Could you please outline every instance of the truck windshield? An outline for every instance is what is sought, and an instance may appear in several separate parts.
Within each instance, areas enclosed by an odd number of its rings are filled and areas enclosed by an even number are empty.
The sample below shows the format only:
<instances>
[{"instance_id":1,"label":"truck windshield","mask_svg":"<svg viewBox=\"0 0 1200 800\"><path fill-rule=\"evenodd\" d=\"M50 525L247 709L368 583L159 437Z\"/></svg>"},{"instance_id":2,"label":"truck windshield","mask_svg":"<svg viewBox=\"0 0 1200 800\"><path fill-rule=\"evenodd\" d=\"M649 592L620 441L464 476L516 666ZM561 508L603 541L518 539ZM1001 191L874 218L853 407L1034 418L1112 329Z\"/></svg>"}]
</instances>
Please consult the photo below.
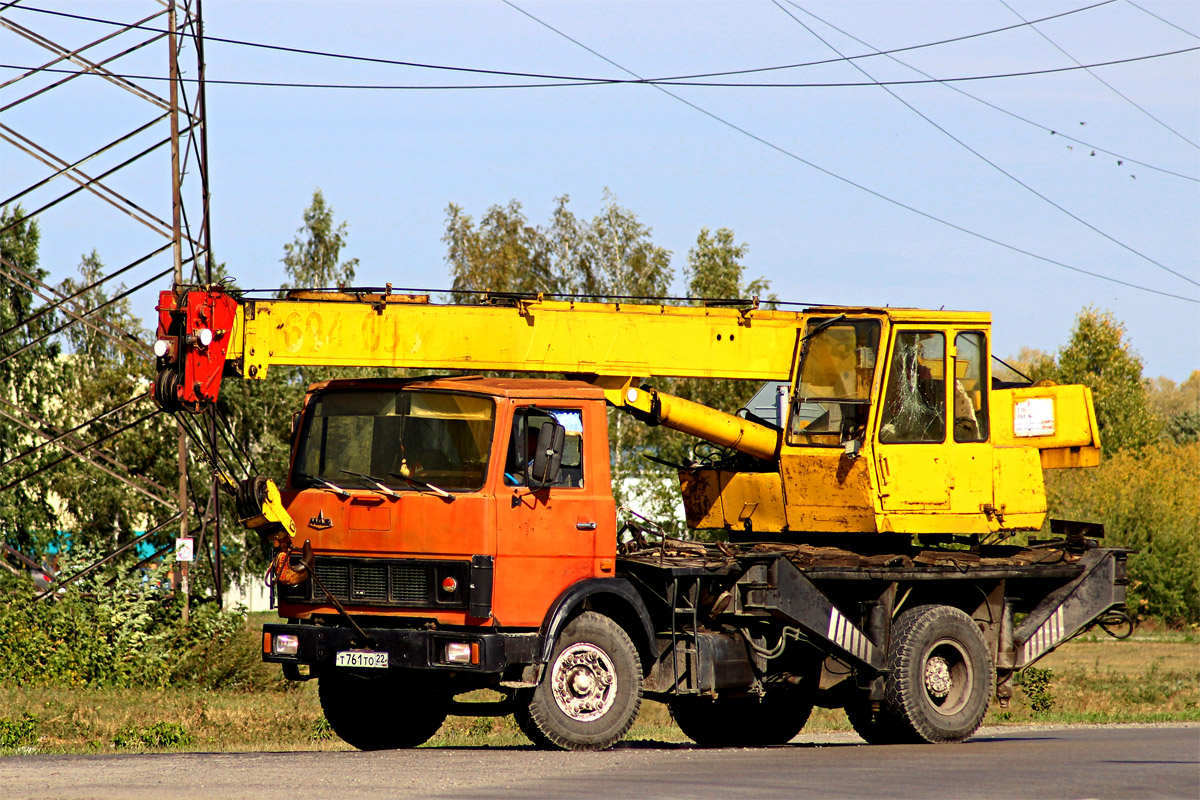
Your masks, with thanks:
<instances>
[{"instance_id":1,"label":"truck windshield","mask_svg":"<svg viewBox=\"0 0 1200 800\"><path fill-rule=\"evenodd\" d=\"M346 473L366 474L399 491L415 489L404 477L450 490L469 491L483 487L494 428L494 404L489 398L441 392L349 389L324 392L310 403L294 466L293 483L296 487L319 486L319 479L343 485L354 479Z\"/></svg>"},{"instance_id":2,"label":"truck windshield","mask_svg":"<svg viewBox=\"0 0 1200 800\"><path fill-rule=\"evenodd\" d=\"M873 319L829 319L815 318L808 321L807 331L815 331L804 342L798 379L793 391L787 432L789 444L839 446L845 442L863 437L867 421L880 335L880 321Z\"/></svg>"}]
</instances>

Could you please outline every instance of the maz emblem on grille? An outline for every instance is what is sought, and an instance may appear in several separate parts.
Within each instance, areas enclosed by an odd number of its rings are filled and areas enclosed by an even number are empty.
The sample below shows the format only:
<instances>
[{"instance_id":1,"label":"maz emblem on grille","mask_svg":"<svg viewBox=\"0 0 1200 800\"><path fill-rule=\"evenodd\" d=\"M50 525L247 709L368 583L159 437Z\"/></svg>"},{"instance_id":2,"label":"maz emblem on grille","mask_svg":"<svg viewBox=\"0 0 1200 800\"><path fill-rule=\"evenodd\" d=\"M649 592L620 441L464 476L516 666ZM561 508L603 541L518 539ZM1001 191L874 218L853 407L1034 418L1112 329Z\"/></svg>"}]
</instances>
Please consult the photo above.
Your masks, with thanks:
<instances>
[{"instance_id":1,"label":"maz emblem on grille","mask_svg":"<svg viewBox=\"0 0 1200 800\"><path fill-rule=\"evenodd\" d=\"M321 529L326 529L332 527L332 521L328 518L324 517L323 510L319 510L318 515L310 519L309 522L310 527Z\"/></svg>"}]
</instances>

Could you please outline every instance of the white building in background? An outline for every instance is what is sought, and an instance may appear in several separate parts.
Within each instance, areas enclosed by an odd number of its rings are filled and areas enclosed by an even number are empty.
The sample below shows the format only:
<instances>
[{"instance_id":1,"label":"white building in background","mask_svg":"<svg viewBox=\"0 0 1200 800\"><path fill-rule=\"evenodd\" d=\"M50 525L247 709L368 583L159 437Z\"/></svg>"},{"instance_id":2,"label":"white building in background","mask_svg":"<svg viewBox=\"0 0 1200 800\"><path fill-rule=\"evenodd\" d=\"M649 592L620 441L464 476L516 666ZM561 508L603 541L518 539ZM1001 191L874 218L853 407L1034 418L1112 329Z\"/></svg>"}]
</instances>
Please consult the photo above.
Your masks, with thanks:
<instances>
[{"instance_id":1,"label":"white building in background","mask_svg":"<svg viewBox=\"0 0 1200 800\"><path fill-rule=\"evenodd\" d=\"M271 610L270 597L270 590L265 584L261 576L246 576L241 581L233 582L227 587L223 597L224 608L229 609L235 608L239 605L245 606L248 612L259 612Z\"/></svg>"}]
</instances>

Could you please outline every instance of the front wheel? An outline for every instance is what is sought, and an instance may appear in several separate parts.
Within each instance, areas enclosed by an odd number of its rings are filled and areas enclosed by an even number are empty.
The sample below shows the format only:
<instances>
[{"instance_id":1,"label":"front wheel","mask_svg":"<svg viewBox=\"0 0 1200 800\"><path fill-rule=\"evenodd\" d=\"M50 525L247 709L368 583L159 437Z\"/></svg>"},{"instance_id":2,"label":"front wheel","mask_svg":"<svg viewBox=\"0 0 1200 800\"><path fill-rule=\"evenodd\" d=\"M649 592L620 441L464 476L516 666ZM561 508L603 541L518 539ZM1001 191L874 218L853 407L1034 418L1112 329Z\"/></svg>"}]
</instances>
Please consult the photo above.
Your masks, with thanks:
<instances>
[{"instance_id":1,"label":"front wheel","mask_svg":"<svg viewBox=\"0 0 1200 800\"><path fill-rule=\"evenodd\" d=\"M812 693L803 687L770 689L764 697L752 696L719 697L714 699L696 696L679 696L672 699L669 704L671 715L683 733L700 745L714 747L738 746L751 747L786 744L800 732L810 716L813 706Z\"/></svg>"},{"instance_id":2,"label":"front wheel","mask_svg":"<svg viewBox=\"0 0 1200 800\"><path fill-rule=\"evenodd\" d=\"M913 737L932 743L964 741L979 727L986 713L994 687L994 669L985 640L978 626L965 612L949 606L930 605L915 607L901 614L894 627L889 662L891 673L885 688L885 714L903 729L904 738Z\"/></svg>"},{"instance_id":3,"label":"front wheel","mask_svg":"<svg viewBox=\"0 0 1200 800\"><path fill-rule=\"evenodd\" d=\"M378 677L369 678L345 671L333 671L320 677L318 687L319 700L326 719L335 733L347 743L361 750L376 750L410 748L423 744L437 732L445 720L451 699L442 682L427 676L389 673Z\"/></svg>"},{"instance_id":4,"label":"front wheel","mask_svg":"<svg viewBox=\"0 0 1200 800\"><path fill-rule=\"evenodd\" d=\"M631 639L613 620L594 612L584 612L569 623L560 635L538 686L517 694L515 716L518 726L535 745L545 749L600 750L610 747L622 738L636 719L642 696L642 673L640 660Z\"/></svg>"}]
</instances>

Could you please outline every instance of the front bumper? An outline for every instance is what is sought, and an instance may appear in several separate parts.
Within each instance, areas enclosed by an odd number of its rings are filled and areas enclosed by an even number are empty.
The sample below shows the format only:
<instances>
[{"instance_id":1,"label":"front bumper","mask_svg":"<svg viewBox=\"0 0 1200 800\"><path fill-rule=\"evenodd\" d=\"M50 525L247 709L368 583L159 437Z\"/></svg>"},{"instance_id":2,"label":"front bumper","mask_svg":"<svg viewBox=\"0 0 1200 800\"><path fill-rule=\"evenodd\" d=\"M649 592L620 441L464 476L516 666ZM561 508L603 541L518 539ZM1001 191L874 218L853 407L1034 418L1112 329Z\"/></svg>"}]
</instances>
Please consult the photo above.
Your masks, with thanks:
<instances>
[{"instance_id":1,"label":"front bumper","mask_svg":"<svg viewBox=\"0 0 1200 800\"><path fill-rule=\"evenodd\" d=\"M425 669L499 673L511 665L528 664L535 661L539 648L540 638L537 633L503 633L492 631L463 631L390 628L364 628L373 641L373 647L364 647L351 628L310 625L282 624L263 625L263 661L295 666L307 665L319 672L325 668L333 669L337 652L352 650L365 650L388 653L389 669ZM470 662L448 661L446 657L446 645L452 643L466 643L478 657ZM274 654L271 643L281 634L298 637L298 646L296 655Z\"/></svg>"}]
</instances>

